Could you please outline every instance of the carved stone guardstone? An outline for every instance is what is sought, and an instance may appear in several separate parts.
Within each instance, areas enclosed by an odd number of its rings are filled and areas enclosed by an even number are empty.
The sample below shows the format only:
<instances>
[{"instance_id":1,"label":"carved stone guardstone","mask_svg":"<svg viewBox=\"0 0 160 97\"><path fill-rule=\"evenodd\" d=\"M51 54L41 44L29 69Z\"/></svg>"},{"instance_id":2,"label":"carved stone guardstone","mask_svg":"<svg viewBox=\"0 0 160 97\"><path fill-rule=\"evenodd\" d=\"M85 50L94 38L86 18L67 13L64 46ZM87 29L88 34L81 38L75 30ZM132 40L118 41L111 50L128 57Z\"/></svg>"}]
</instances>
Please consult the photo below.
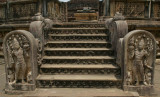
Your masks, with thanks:
<instances>
[{"instance_id":1,"label":"carved stone guardstone","mask_svg":"<svg viewBox=\"0 0 160 97\"><path fill-rule=\"evenodd\" d=\"M156 55L156 41L154 37L150 32L142 30L136 30L128 33L124 38L123 45L124 43L124 67L123 65L124 71L124 83L123 87L125 91L136 91L141 95L151 95L151 92L153 92L153 87L154 83L153 78L154 80L154 71Z\"/></svg>"},{"instance_id":2,"label":"carved stone guardstone","mask_svg":"<svg viewBox=\"0 0 160 97\"><path fill-rule=\"evenodd\" d=\"M22 30L16 30L7 34L4 39L3 44L6 68L6 87L5 89L6 93L11 93L19 91L30 91L35 90L36 86L35 78L36 78L38 73L37 62L37 45L36 41L34 37L30 32Z\"/></svg>"}]
</instances>

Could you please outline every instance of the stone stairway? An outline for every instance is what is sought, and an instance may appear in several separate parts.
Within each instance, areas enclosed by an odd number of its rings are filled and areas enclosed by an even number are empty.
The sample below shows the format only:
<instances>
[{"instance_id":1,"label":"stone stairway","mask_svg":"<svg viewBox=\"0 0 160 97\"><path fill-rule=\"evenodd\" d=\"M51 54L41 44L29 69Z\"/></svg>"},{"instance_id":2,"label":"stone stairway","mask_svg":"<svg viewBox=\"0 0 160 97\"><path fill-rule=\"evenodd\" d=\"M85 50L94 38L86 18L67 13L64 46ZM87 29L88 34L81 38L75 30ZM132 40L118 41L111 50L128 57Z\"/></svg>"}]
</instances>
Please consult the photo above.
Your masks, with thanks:
<instances>
[{"instance_id":1,"label":"stone stairway","mask_svg":"<svg viewBox=\"0 0 160 97\"><path fill-rule=\"evenodd\" d=\"M88 24L83 23L79 24L67 24L56 26L54 26L48 34L48 40L46 46L45 44L44 52L45 54L43 58L43 63L40 67L40 73L36 80L37 80L37 87L40 88L121 88L122 83L121 74L121 69L115 63L114 51L111 49L111 45L109 42L108 30L106 29L105 28L103 24Z\"/></svg>"}]
</instances>

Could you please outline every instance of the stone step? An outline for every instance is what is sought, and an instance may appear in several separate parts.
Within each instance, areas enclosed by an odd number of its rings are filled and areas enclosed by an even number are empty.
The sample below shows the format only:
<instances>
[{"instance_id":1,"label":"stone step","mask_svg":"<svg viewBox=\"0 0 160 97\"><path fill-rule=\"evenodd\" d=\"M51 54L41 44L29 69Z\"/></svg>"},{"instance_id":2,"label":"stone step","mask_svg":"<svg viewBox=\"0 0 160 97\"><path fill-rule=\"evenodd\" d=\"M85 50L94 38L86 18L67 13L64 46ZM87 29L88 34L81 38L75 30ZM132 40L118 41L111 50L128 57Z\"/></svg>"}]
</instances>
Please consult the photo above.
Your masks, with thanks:
<instances>
[{"instance_id":1,"label":"stone step","mask_svg":"<svg viewBox=\"0 0 160 97\"><path fill-rule=\"evenodd\" d=\"M109 56L44 56L43 59L42 63L45 64L68 64L66 63L71 64L103 64L114 63L115 61L115 57Z\"/></svg>"},{"instance_id":2,"label":"stone step","mask_svg":"<svg viewBox=\"0 0 160 97\"><path fill-rule=\"evenodd\" d=\"M107 34L108 32L109 31L105 28L53 28L47 33L50 34Z\"/></svg>"},{"instance_id":3,"label":"stone step","mask_svg":"<svg viewBox=\"0 0 160 97\"><path fill-rule=\"evenodd\" d=\"M107 29L103 27L101 28L51 28L51 30L105 30Z\"/></svg>"},{"instance_id":4,"label":"stone step","mask_svg":"<svg viewBox=\"0 0 160 97\"><path fill-rule=\"evenodd\" d=\"M45 55L48 56L104 56L108 55L109 56L113 56L114 53L112 49L108 48L46 48L44 49L45 51Z\"/></svg>"},{"instance_id":5,"label":"stone step","mask_svg":"<svg viewBox=\"0 0 160 97\"><path fill-rule=\"evenodd\" d=\"M72 47L77 48L98 48L102 47L103 48L107 48L105 47L110 48L111 46L111 44L109 42L105 41L48 41L46 47L57 48L74 48Z\"/></svg>"},{"instance_id":6,"label":"stone step","mask_svg":"<svg viewBox=\"0 0 160 97\"><path fill-rule=\"evenodd\" d=\"M113 88L47 88L41 89L43 88L39 88L34 91L28 93L23 96L26 97L140 97L138 93L136 92L130 92L128 91L126 92L121 89Z\"/></svg>"},{"instance_id":7,"label":"stone step","mask_svg":"<svg viewBox=\"0 0 160 97\"><path fill-rule=\"evenodd\" d=\"M63 40L67 41L70 40L77 41L82 40L80 41L84 40L88 40L92 41L99 40L97 41L101 40L105 40L103 41L108 40L109 40L109 37L105 34L72 34L74 35L70 34L56 34L58 35L53 34L49 34L49 40L55 41L59 40L57 41Z\"/></svg>"},{"instance_id":8,"label":"stone step","mask_svg":"<svg viewBox=\"0 0 160 97\"><path fill-rule=\"evenodd\" d=\"M106 36L107 37L109 35L105 34L47 34L50 36L56 36L60 37L67 36Z\"/></svg>"},{"instance_id":9,"label":"stone step","mask_svg":"<svg viewBox=\"0 0 160 97\"><path fill-rule=\"evenodd\" d=\"M84 88L95 87L101 87L106 88L104 87L108 88L113 87L121 88L121 81L122 81L120 77L116 77L115 75L97 75L99 74L93 75L84 75L80 74L82 75L39 75L36 80L37 80L38 87L42 88L47 87L74 87L79 88L86 87Z\"/></svg>"},{"instance_id":10,"label":"stone step","mask_svg":"<svg viewBox=\"0 0 160 97\"><path fill-rule=\"evenodd\" d=\"M120 68L117 66L110 64L100 65L102 64L96 65L74 65L66 64L62 65L48 64L43 64L41 67L42 74L111 74L120 75Z\"/></svg>"},{"instance_id":11,"label":"stone step","mask_svg":"<svg viewBox=\"0 0 160 97\"><path fill-rule=\"evenodd\" d=\"M53 25L54 29L55 27L58 28L76 28L74 27L81 28L96 28L105 27L104 23L78 23L72 22L74 23L65 23L61 24Z\"/></svg>"}]
</instances>

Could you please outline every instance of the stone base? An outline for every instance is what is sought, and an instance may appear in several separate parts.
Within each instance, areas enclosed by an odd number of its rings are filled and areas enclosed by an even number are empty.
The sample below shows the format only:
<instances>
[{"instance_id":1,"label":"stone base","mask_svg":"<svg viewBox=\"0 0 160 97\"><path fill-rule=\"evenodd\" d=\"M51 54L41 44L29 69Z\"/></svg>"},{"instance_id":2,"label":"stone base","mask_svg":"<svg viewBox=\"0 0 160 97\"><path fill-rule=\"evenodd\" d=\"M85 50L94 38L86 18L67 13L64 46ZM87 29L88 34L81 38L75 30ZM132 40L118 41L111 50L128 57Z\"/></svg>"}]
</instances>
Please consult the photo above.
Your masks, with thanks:
<instances>
[{"instance_id":1,"label":"stone base","mask_svg":"<svg viewBox=\"0 0 160 97\"><path fill-rule=\"evenodd\" d=\"M35 85L31 84L6 84L6 86L5 93L8 94L21 94L26 93L26 92L35 90L36 86L35 88Z\"/></svg>"},{"instance_id":2,"label":"stone base","mask_svg":"<svg viewBox=\"0 0 160 97\"><path fill-rule=\"evenodd\" d=\"M29 92L28 94L23 95L23 97L139 97L139 94L136 92L132 92L124 91L120 89L114 88L98 88L100 89L94 88L45 88L41 89L43 88L39 88L34 91L33 92Z\"/></svg>"},{"instance_id":3,"label":"stone base","mask_svg":"<svg viewBox=\"0 0 160 97\"><path fill-rule=\"evenodd\" d=\"M129 91L138 92L140 96L151 96L156 95L152 93L154 93L154 87L152 85L148 86L143 86L145 85L139 86L126 86L126 85L122 88L124 88L124 91Z\"/></svg>"},{"instance_id":4,"label":"stone base","mask_svg":"<svg viewBox=\"0 0 160 97\"><path fill-rule=\"evenodd\" d=\"M30 91L25 91L15 90L11 90L5 89L5 94L10 95L20 95L28 93Z\"/></svg>"}]
</instances>

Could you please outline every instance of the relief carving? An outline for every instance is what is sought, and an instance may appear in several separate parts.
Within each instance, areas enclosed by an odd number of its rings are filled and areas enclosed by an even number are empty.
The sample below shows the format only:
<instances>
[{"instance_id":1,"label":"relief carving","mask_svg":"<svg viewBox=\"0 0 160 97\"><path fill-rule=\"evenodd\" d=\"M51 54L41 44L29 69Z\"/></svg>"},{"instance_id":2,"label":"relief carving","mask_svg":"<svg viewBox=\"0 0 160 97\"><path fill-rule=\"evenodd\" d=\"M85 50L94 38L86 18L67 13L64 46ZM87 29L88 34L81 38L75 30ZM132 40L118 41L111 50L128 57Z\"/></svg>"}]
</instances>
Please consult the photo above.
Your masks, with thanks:
<instances>
[{"instance_id":1,"label":"relief carving","mask_svg":"<svg viewBox=\"0 0 160 97\"><path fill-rule=\"evenodd\" d=\"M145 35L138 36L138 38L132 37L129 41L129 49L128 47L129 54L129 58L132 62L133 64L132 68L133 78L133 83L131 84L141 85L139 84L147 85L151 84L150 80L149 80L150 78L148 76L150 72L151 72L153 68L152 68L151 64L148 63L149 59L148 61L148 56L150 56L150 52L151 54L153 50L153 46L152 39L151 39L144 34Z\"/></svg>"},{"instance_id":2,"label":"relief carving","mask_svg":"<svg viewBox=\"0 0 160 97\"><path fill-rule=\"evenodd\" d=\"M16 83L18 80L19 73L21 72L21 74L20 78L22 83L25 83L24 79L28 79L27 78L25 75L25 74L27 70L27 65L24 58L24 52L17 39L15 38L11 41L13 41L12 45L13 43L13 46L11 46L12 49L11 53L14 61L15 67L14 66L15 72L14 70L15 74L15 77L13 83ZM28 57L28 55L26 52L26 57ZM28 46L30 45L25 45Z\"/></svg>"},{"instance_id":3,"label":"relief carving","mask_svg":"<svg viewBox=\"0 0 160 97\"><path fill-rule=\"evenodd\" d=\"M134 86L134 90L135 88L137 89L138 87L143 86L143 88L150 87L152 87L153 83L154 71L154 67L156 56L156 41L153 35L150 33L146 31L142 30L136 30L128 33L124 38L124 65L123 63L124 71L124 89L129 90Z\"/></svg>"},{"instance_id":4,"label":"relief carving","mask_svg":"<svg viewBox=\"0 0 160 97\"><path fill-rule=\"evenodd\" d=\"M154 17L160 17L160 9L159 11L160 7L160 3L154 3L153 6L153 13Z\"/></svg>"},{"instance_id":5,"label":"relief carving","mask_svg":"<svg viewBox=\"0 0 160 97\"><path fill-rule=\"evenodd\" d=\"M136 3L132 2L116 2L116 12L120 12L121 13L125 16L130 17L144 17L145 4L143 3L142 3L134 2Z\"/></svg>"},{"instance_id":6,"label":"relief carving","mask_svg":"<svg viewBox=\"0 0 160 97\"><path fill-rule=\"evenodd\" d=\"M7 41L7 49L6 47L9 56L9 60L8 60L9 62L8 67L7 69L9 70L9 74L8 78L9 80L9 84L21 83L24 84L31 81L28 81L33 79L27 79L29 75L30 72L31 74L31 67L29 63L27 62L30 58L29 54L30 50L30 46L29 42L26 38L25 36L21 35L12 35Z\"/></svg>"},{"instance_id":7,"label":"relief carving","mask_svg":"<svg viewBox=\"0 0 160 97\"><path fill-rule=\"evenodd\" d=\"M27 3L25 4L15 4L11 5L9 10L10 16L10 18L15 18L24 17L28 17L33 16L37 11L37 7L36 9L37 3Z\"/></svg>"},{"instance_id":8,"label":"relief carving","mask_svg":"<svg viewBox=\"0 0 160 97\"><path fill-rule=\"evenodd\" d=\"M36 70L36 66L37 56L35 53L37 53L36 46L36 41L33 36L29 32L22 30L15 30L17 31L13 31L6 35L4 41L3 40L3 45L5 57L7 80L6 85L6 89L9 90L30 90L34 89L33 85L35 84L34 78L34 74L35 76L37 72ZM34 68L34 72L33 70ZM24 34L25 33L27 34Z\"/></svg>"}]
</instances>

